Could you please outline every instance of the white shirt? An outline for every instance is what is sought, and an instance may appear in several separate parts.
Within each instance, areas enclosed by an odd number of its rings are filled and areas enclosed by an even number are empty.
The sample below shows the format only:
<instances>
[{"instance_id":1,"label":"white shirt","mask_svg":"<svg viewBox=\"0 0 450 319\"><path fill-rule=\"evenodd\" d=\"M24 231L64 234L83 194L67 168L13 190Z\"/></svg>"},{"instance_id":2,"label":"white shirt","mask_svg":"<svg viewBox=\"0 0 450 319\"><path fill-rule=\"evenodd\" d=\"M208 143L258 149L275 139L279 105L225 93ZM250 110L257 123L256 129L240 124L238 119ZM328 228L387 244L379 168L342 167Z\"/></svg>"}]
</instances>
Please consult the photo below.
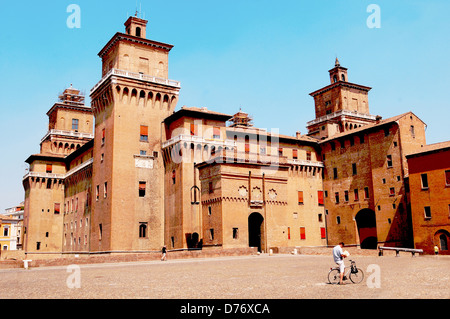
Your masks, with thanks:
<instances>
[{"instance_id":1,"label":"white shirt","mask_svg":"<svg viewBox=\"0 0 450 319\"><path fill-rule=\"evenodd\" d=\"M342 261L342 257L341 256L343 253L342 247L339 245L338 245L333 248L333 257L335 262Z\"/></svg>"}]
</instances>

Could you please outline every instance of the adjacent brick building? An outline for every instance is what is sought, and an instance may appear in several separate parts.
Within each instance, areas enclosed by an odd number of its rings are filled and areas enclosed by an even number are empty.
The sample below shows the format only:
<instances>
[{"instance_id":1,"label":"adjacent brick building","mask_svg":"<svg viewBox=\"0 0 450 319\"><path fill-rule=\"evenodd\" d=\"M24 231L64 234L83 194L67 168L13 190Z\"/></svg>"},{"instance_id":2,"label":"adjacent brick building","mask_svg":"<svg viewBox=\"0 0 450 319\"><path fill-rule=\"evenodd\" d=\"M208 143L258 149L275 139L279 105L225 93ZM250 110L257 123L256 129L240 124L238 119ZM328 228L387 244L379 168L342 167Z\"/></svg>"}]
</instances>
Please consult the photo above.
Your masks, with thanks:
<instances>
[{"instance_id":1,"label":"adjacent brick building","mask_svg":"<svg viewBox=\"0 0 450 319\"><path fill-rule=\"evenodd\" d=\"M440 254L449 254L450 234L450 142L444 142L425 146L417 152L412 153L407 156L409 171L409 185L411 197L411 206L415 248L421 249L430 254L434 253L434 247L437 246Z\"/></svg>"}]
</instances>

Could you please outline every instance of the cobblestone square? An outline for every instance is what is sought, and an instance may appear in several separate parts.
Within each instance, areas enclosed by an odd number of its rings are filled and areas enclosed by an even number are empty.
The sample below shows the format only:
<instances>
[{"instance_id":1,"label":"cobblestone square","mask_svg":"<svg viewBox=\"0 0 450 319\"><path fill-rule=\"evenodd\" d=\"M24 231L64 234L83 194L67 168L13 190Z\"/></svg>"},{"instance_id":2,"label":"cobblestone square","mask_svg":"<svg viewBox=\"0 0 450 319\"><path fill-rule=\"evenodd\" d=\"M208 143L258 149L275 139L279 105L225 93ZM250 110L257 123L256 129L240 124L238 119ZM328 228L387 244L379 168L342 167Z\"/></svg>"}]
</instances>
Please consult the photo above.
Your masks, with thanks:
<instances>
[{"instance_id":1,"label":"cobblestone square","mask_svg":"<svg viewBox=\"0 0 450 319\"><path fill-rule=\"evenodd\" d=\"M263 254L251 256L169 260L164 262L158 261L64 266L40 268L0 270L0 298L5 299L181 299L185 300L206 299L225 299L229 300L248 299L444 299L450 298L450 276L449 272L450 258L446 256L422 256L412 257L407 255L378 257L372 256L357 256L351 257L365 273L365 278L361 284L329 285L327 277L330 267L334 266L331 256L317 255L270 255ZM346 267L350 263L346 259Z\"/></svg>"}]
</instances>

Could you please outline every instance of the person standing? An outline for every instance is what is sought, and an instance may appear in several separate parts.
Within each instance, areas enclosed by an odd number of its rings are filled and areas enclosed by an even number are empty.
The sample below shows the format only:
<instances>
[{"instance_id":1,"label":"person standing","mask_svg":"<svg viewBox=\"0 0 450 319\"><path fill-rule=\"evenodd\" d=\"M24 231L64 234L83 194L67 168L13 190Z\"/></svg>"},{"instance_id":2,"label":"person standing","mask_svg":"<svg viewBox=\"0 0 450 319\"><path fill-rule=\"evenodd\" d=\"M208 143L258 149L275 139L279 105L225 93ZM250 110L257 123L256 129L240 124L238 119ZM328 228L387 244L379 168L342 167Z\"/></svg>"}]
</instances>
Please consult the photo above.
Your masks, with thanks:
<instances>
[{"instance_id":1,"label":"person standing","mask_svg":"<svg viewBox=\"0 0 450 319\"><path fill-rule=\"evenodd\" d=\"M438 255L439 253L439 249L437 245L434 246L435 255Z\"/></svg>"},{"instance_id":2,"label":"person standing","mask_svg":"<svg viewBox=\"0 0 450 319\"><path fill-rule=\"evenodd\" d=\"M342 242L341 242L333 248L333 258L335 262L339 267L340 271L340 282L339 284L343 285L343 280L345 268L343 257L344 258L346 257L343 252L342 248L344 247L344 243Z\"/></svg>"}]
</instances>

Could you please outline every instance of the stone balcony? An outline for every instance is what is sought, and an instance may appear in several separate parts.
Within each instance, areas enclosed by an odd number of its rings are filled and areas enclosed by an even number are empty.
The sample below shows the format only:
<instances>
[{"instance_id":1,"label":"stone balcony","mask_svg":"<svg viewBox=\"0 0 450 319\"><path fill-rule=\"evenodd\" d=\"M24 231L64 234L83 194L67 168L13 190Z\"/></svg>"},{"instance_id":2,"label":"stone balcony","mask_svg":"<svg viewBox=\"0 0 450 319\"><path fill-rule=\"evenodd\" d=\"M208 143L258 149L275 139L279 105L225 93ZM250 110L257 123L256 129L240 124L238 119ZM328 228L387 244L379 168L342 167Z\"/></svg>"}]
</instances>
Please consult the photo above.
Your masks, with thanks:
<instances>
[{"instance_id":1,"label":"stone balcony","mask_svg":"<svg viewBox=\"0 0 450 319\"><path fill-rule=\"evenodd\" d=\"M131 79L139 80L169 86L177 88L180 88L181 86L180 82L178 81L152 76L141 73L136 73L124 70L116 69L111 69L90 91L91 94L106 81L109 77L116 76Z\"/></svg>"}]
</instances>

